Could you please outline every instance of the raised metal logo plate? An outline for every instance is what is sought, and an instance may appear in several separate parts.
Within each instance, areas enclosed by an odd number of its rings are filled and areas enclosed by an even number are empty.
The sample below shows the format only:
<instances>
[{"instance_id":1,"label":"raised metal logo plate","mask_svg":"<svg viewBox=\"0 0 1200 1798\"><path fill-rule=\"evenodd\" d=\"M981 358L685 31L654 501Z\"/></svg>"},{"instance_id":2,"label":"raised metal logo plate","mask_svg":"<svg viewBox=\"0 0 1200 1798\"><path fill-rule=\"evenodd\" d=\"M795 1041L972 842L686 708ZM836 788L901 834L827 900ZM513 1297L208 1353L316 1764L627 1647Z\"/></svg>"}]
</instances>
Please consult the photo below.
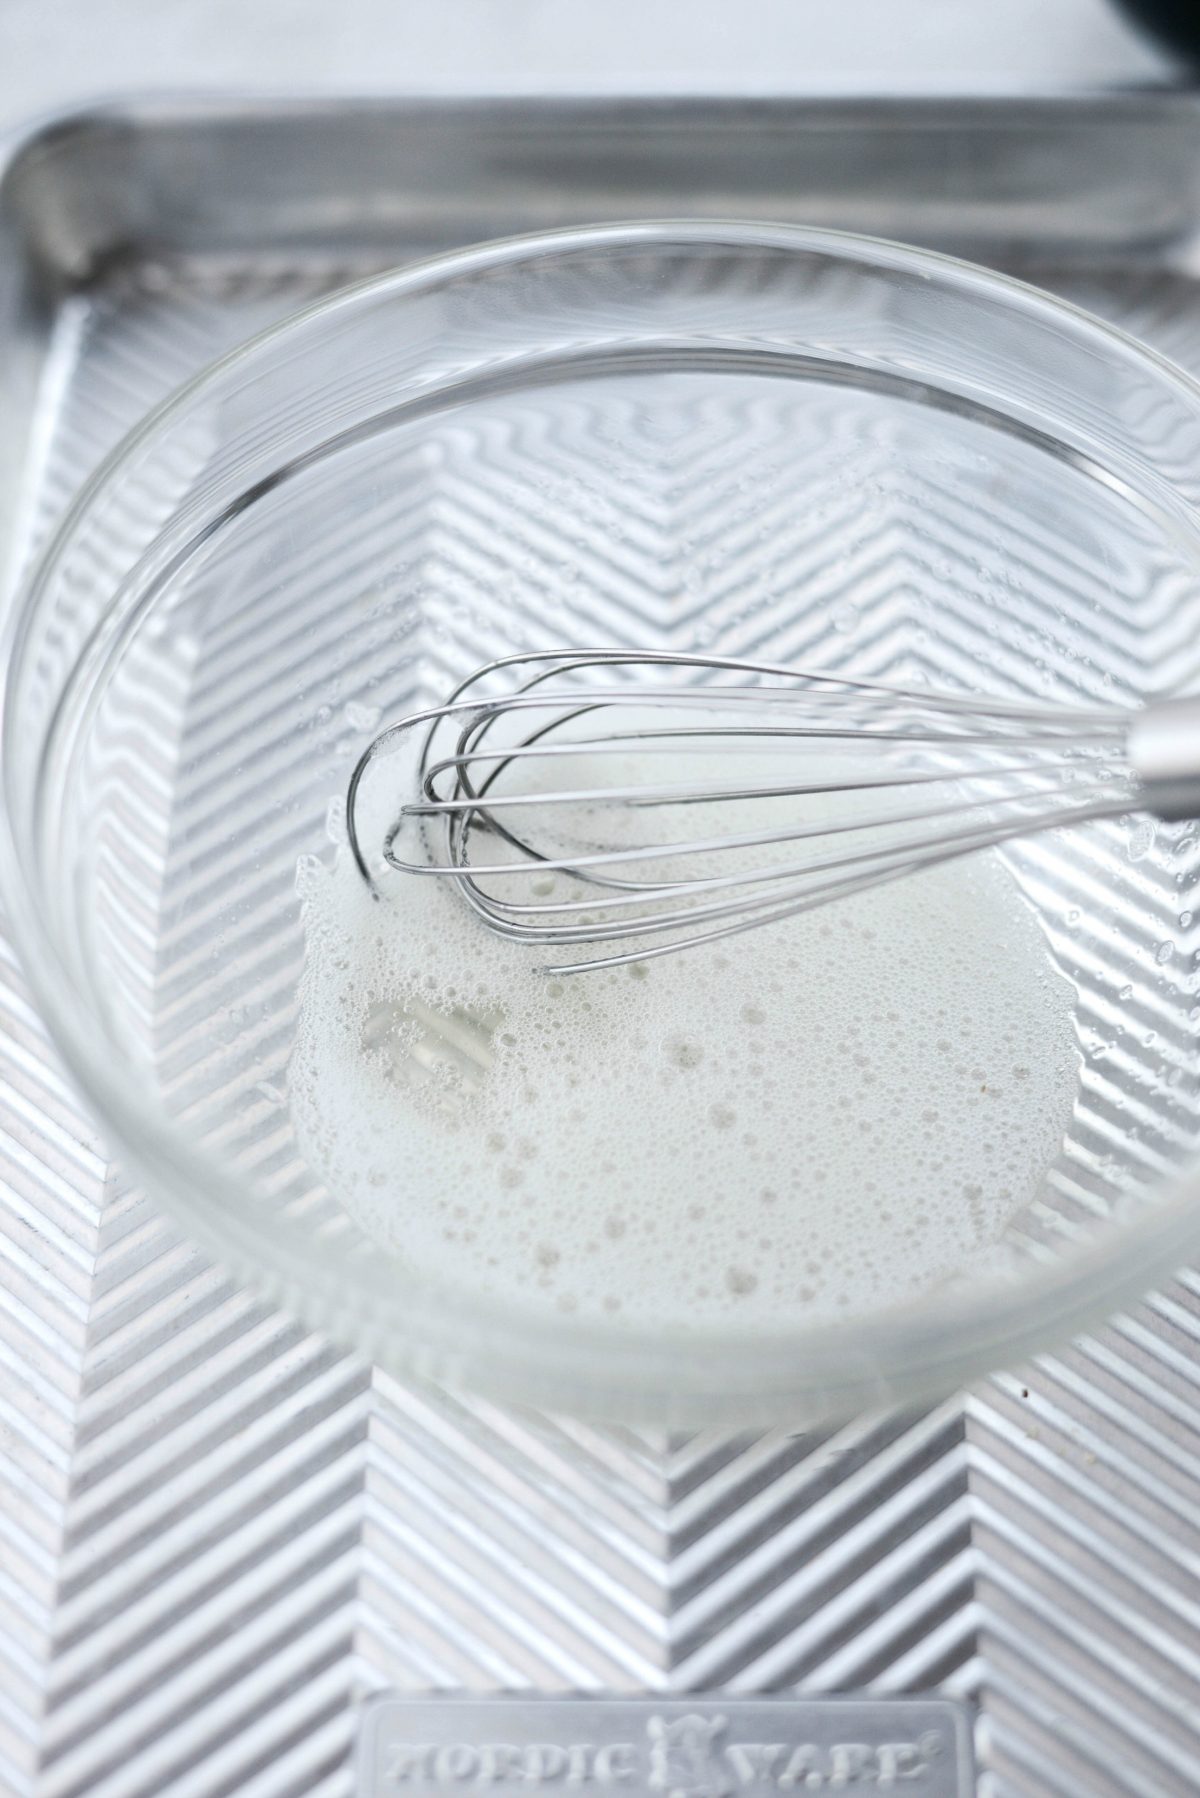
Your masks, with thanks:
<instances>
[{"instance_id":1,"label":"raised metal logo plate","mask_svg":"<svg viewBox=\"0 0 1200 1798\"><path fill-rule=\"evenodd\" d=\"M849 1793L854 1798L874 1793L921 1798L970 1798L975 1791L969 1712L945 1699L644 1698L532 1698L516 1695L492 1698L381 1697L366 1706L360 1739L358 1798L439 1798L510 1792L554 1794L649 1794L656 1798L766 1798L767 1794Z\"/></svg>"}]
</instances>

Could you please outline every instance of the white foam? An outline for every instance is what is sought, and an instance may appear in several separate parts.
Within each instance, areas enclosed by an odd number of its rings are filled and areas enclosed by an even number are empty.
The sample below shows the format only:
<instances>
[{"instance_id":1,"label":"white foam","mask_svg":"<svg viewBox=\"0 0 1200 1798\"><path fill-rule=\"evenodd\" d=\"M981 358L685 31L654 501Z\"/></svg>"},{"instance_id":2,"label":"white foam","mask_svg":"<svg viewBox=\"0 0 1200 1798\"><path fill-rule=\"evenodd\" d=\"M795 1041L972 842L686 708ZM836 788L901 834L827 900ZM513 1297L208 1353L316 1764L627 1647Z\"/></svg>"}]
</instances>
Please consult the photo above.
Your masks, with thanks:
<instances>
[{"instance_id":1,"label":"white foam","mask_svg":"<svg viewBox=\"0 0 1200 1798\"><path fill-rule=\"evenodd\" d=\"M300 1016L290 1074L290 1105L302 1150L356 1222L421 1276L539 1310L675 1328L734 1318L750 1324L868 1312L956 1275L983 1257L1041 1183L1069 1121L1078 1065L1072 1023L1074 991L1050 964L1038 924L996 856L980 856L712 947L617 971L556 980L533 974L539 954L492 937L442 880L394 878L384 904L372 900L343 847L331 867L307 857L299 873L307 941Z\"/></svg>"}]
</instances>

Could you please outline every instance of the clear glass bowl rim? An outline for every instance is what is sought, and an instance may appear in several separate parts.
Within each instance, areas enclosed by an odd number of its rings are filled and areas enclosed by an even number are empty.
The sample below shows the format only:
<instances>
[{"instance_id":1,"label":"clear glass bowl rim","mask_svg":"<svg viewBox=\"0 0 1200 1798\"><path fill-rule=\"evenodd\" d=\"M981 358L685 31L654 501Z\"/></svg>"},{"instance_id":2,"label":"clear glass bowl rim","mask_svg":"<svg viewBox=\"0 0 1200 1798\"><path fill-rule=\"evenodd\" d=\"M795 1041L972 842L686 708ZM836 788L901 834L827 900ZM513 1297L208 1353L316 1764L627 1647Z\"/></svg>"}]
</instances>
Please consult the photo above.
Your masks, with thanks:
<instances>
[{"instance_id":1,"label":"clear glass bowl rim","mask_svg":"<svg viewBox=\"0 0 1200 1798\"><path fill-rule=\"evenodd\" d=\"M399 1372L465 1384L530 1403L602 1415L673 1421L786 1417L799 1423L930 1398L1090 1325L1182 1263L1200 1235L1200 1167L1191 1169L1162 1202L1063 1264L1038 1269L1030 1290L1010 1284L888 1310L877 1318L803 1329L706 1329L702 1337L606 1329L568 1318L541 1321L477 1299L450 1313L438 1293L397 1292L394 1270L368 1256L330 1268L313 1240L287 1218L257 1219L252 1186L145 1107L133 1072L123 1069L84 1008L41 906L29 819L18 818L7 773L20 650L56 560L84 515L120 476L127 457L261 351L319 328L362 305L405 300L487 271L595 250L670 246L801 253L908 276L1052 326L1109 360L1133 360L1200 418L1200 384L1165 358L1082 309L1013 278L940 253L832 229L718 220L667 220L564 229L469 246L356 284L289 316L213 363L151 412L105 459L80 490L24 581L9 610L2 643L4 677L0 703L0 901L38 1008L69 1074L127 1170L173 1210L191 1234L248 1284ZM1200 514L1179 501L1200 534Z\"/></svg>"}]
</instances>

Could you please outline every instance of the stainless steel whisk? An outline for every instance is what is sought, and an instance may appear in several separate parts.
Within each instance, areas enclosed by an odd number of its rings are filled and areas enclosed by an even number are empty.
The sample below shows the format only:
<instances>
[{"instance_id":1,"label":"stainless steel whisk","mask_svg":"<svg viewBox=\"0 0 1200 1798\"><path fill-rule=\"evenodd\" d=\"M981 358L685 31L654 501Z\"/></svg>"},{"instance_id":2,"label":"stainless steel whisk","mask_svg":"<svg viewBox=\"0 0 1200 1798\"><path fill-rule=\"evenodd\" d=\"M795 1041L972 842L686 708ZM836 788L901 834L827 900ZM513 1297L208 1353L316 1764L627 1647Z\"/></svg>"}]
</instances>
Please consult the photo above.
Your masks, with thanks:
<instances>
[{"instance_id":1,"label":"stainless steel whisk","mask_svg":"<svg viewBox=\"0 0 1200 1798\"><path fill-rule=\"evenodd\" d=\"M1171 821L1200 815L1200 696L1156 701L1136 710L1066 708L905 688L726 657L591 648L522 653L488 662L463 681L442 705L414 713L383 729L361 757L348 784L346 825L362 878L379 890L360 837L359 812L366 771L416 733L423 733L412 797L400 804L384 837L379 869L450 878L487 926L502 936L568 953L543 971L563 974L636 963L738 933L1016 837L1144 810ZM644 838L646 817L685 821ZM686 757L704 762L689 778ZM590 945L605 952L575 957Z\"/></svg>"}]
</instances>

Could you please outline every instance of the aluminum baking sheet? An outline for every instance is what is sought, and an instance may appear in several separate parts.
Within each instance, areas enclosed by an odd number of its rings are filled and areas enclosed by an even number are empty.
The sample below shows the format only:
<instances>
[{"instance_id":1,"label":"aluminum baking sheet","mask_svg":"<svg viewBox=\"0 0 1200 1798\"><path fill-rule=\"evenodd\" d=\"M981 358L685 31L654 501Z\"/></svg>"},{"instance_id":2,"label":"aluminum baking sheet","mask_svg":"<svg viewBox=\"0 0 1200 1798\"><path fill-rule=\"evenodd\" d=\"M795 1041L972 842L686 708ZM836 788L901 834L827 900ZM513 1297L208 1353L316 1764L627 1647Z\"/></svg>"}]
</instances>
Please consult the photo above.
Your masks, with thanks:
<instances>
[{"instance_id":1,"label":"aluminum baking sheet","mask_svg":"<svg viewBox=\"0 0 1200 1798\"><path fill-rule=\"evenodd\" d=\"M699 1433L677 1439L521 1413L388 1377L241 1290L120 1178L60 1077L8 948L0 948L0 1785L31 1798L351 1798L363 1703L378 1693L941 1695L972 1707L981 1793L997 1798L1176 1798L1200 1789L1200 1276L1190 1271L1095 1335L920 1414L872 1416L810 1435ZM1200 103L1185 95L1029 102L460 102L116 106L52 122L12 145L0 184L0 531L10 570L23 562L101 454L167 390L236 340L348 278L472 239L596 218L715 213L839 224L957 249L1043 281L1116 319L1200 374Z\"/></svg>"}]
</instances>

